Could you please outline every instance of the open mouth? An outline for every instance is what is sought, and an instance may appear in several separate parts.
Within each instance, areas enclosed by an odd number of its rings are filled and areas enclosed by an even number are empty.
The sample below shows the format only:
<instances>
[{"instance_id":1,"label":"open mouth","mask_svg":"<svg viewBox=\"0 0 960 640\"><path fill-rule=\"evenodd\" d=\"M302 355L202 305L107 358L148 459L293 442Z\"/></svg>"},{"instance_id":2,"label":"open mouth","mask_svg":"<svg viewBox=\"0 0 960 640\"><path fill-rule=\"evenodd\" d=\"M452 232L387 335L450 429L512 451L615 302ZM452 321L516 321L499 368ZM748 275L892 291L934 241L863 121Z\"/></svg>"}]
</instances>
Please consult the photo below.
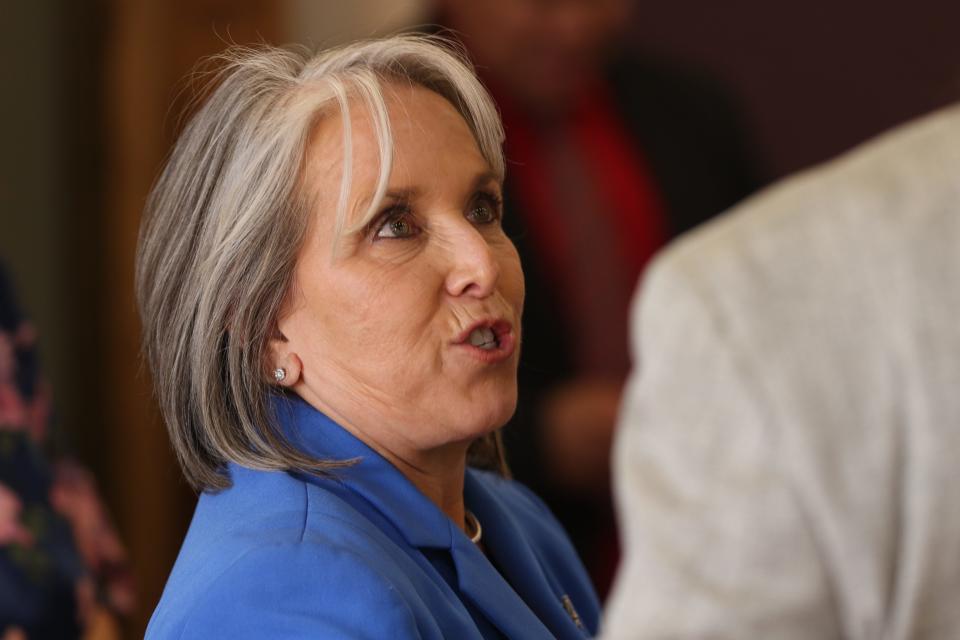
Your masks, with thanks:
<instances>
[{"instance_id":1,"label":"open mouth","mask_svg":"<svg viewBox=\"0 0 960 640\"><path fill-rule=\"evenodd\" d=\"M469 344L480 349L487 351L497 349L500 345L500 341L495 331L490 327L477 327L469 334L468 339Z\"/></svg>"},{"instance_id":2,"label":"open mouth","mask_svg":"<svg viewBox=\"0 0 960 640\"><path fill-rule=\"evenodd\" d=\"M466 348L483 362L491 363L498 362L508 359L515 351L517 340L514 334L512 324L504 319L487 319L479 322L459 335L454 343Z\"/></svg>"}]
</instances>

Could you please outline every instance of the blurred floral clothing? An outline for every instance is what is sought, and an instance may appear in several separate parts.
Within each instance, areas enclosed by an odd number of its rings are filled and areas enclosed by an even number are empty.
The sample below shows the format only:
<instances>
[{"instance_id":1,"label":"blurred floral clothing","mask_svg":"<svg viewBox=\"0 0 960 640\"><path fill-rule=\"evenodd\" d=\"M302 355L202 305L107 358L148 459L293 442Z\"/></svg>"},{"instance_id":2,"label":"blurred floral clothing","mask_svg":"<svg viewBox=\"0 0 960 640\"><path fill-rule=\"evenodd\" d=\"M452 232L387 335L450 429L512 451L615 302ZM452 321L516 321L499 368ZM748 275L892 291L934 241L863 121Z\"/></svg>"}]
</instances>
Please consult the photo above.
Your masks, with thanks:
<instances>
[{"instance_id":1,"label":"blurred floral clothing","mask_svg":"<svg viewBox=\"0 0 960 640\"><path fill-rule=\"evenodd\" d=\"M50 456L50 393L39 374L35 331L20 317L9 281L0 269L0 637L67 638L81 637L94 611L104 607L121 614L133 608L132 578L126 567L125 552L98 497L92 476L73 461Z\"/></svg>"}]
</instances>

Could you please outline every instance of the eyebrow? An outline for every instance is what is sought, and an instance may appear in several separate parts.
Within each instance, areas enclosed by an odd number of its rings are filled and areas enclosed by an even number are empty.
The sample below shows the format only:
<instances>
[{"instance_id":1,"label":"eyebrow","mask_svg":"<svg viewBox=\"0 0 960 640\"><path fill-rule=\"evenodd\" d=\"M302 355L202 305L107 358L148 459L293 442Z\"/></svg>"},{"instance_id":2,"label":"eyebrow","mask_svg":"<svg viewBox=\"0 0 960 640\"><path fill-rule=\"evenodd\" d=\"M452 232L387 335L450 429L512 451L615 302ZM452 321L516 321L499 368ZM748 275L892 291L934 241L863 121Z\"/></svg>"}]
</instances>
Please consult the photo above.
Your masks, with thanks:
<instances>
[{"instance_id":1,"label":"eyebrow","mask_svg":"<svg viewBox=\"0 0 960 640\"><path fill-rule=\"evenodd\" d=\"M407 201L414 200L422 194L423 190L418 187L409 187L411 188L389 189L384 193L384 199L389 199L402 202ZM490 170L479 174L474 178L471 184L470 191L474 191L479 188L490 183L495 183L499 185L499 180L497 175L494 171ZM360 204L364 207L369 206L370 202L366 197Z\"/></svg>"},{"instance_id":2,"label":"eyebrow","mask_svg":"<svg viewBox=\"0 0 960 640\"><path fill-rule=\"evenodd\" d=\"M410 188L398 189L388 189L384 194L384 199L390 199L398 201L403 201L414 200L422 194L422 189L415 187ZM369 199L366 199L366 205L369 206Z\"/></svg>"},{"instance_id":3,"label":"eyebrow","mask_svg":"<svg viewBox=\"0 0 960 640\"><path fill-rule=\"evenodd\" d=\"M497 173L491 169L478 175L474 180L471 189L472 192L480 187L490 183L494 183L500 186L501 181Z\"/></svg>"},{"instance_id":4,"label":"eyebrow","mask_svg":"<svg viewBox=\"0 0 960 640\"><path fill-rule=\"evenodd\" d=\"M384 193L383 200L397 202L410 202L422 195L423 189L416 187L389 189ZM473 192L484 186L494 183L499 186L501 182L497 173L491 169L475 175L469 190ZM358 211L364 210L370 206L370 198L366 197L354 203L348 215L356 215ZM350 233L362 232L366 226L376 218L375 214L362 225L350 227Z\"/></svg>"}]
</instances>

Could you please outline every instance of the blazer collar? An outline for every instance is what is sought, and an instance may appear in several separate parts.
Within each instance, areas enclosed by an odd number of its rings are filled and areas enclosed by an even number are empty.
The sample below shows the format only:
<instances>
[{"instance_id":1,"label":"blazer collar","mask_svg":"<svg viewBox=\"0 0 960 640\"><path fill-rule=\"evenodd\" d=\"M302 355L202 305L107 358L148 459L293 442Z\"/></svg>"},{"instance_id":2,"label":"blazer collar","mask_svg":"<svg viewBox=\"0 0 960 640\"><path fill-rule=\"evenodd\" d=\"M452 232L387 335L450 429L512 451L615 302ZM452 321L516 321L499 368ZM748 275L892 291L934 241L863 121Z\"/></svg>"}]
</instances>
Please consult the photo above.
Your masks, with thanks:
<instances>
[{"instance_id":1,"label":"blazer collar","mask_svg":"<svg viewBox=\"0 0 960 640\"><path fill-rule=\"evenodd\" d=\"M459 591L483 612L487 619L507 636L549 640L555 637L531 609L532 600L549 599L555 590L549 588L525 537L506 509L475 479L473 470L468 470L465 480L465 501L484 526L484 537L506 576L506 580L482 553L451 520L388 461L325 415L294 395L274 399L275 414L291 445L320 459L337 460L358 460L353 466L333 471L334 481L363 498L392 523L411 547L449 549L456 568ZM544 603L534 609L550 610ZM324 482L307 476L309 482Z\"/></svg>"},{"instance_id":2,"label":"blazer collar","mask_svg":"<svg viewBox=\"0 0 960 640\"><path fill-rule=\"evenodd\" d=\"M332 478L371 504L393 524L408 544L415 547L434 548L451 548L454 525L450 519L406 478L396 467L348 431L301 399L292 395L275 397L273 401L274 410L283 432L291 445L322 460L357 460L354 465L332 471ZM314 482L320 479L306 477Z\"/></svg>"}]
</instances>

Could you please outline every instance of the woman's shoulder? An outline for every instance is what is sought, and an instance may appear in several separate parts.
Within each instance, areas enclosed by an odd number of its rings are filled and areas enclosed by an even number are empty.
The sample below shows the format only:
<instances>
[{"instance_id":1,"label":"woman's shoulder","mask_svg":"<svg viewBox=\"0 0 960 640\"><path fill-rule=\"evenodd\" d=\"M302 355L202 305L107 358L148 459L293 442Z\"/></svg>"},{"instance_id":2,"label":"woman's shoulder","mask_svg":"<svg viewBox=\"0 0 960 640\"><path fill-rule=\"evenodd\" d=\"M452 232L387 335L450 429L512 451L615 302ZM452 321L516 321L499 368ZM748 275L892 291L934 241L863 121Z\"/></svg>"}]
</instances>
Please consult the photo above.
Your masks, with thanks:
<instances>
[{"instance_id":1,"label":"woman's shoulder","mask_svg":"<svg viewBox=\"0 0 960 640\"><path fill-rule=\"evenodd\" d=\"M220 637L243 638L298 637L302 634L325 638L354 637L360 638L417 637L417 615L389 572L381 570L376 561L345 545L287 541L246 547L240 554L207 579L199 581L200 589L181 588L175 597L164 597L154 614L146 634L147 638L201 638Z\"/></svg>"},{"instance_id":2,"label":"woman's shoulder","mask_svg":"<svg viewBox=\"0 0 960 640\"><path fill-rule=\"evenodd\" d=\"M232 487L219 493L202 495L179 556L148 628L148 638L220 637L228 627L232 637L269 637L266 631L295 623L299 616L334 623L373 611L401 629L413 615L405 602L402 573L396 570L391 542L339 494L335 479L304 479L288 473L231 468Z\"/></svg>"},{"instance_id":3,"label":"woman's shoulder","mask_svg":"<svg viewBox=\"0 0 960 640\"><path fill-rule=\"evenodd\" d=\"M385 546L384 532L370 518L351 491L334 477L306 476L280 471L260 471L232 465L230 471L232 485L226 490L201 495L170 581L177 577L178 570L196 566L210 569L212 559L219 558L226 564L254 549L269 547L279 553L285 548L297 548L304 543L310 543L317 553L342 549L367 556Z\"/></svg>"}]
</instances>

